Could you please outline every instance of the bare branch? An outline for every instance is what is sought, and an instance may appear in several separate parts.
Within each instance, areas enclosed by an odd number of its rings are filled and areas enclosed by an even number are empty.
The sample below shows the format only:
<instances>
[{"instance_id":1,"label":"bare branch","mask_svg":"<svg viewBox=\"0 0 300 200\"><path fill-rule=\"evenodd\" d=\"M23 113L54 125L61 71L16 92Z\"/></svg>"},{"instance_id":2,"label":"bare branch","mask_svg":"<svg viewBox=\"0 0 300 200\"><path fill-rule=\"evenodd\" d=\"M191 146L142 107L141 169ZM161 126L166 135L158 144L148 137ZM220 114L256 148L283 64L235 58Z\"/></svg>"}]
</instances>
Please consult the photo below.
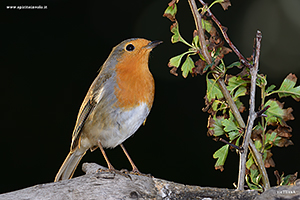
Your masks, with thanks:
<instances>
[{"instance_id":1,"label":"bare branch","mask_svg":"<svg viewBox=\"0 0 300 200\"><path fill-rule=\"evenodd\" d=\"M237 55L242 63L253 71L255 71L255 76L254 87L254 95L255 93L255 84L259 58L260 48L261 33L259 31L259 38L257 38L258 42L256 43L257 47L255 61L255 66L253 67L241 54L233 44L230 40L224 28L221 24L211 12L209 9L207 12L218 26L222 32L224 37L227 42ZM211 57L207 49L204 34L201 23L201 16L197 8L196 4L194 0L188 0L192 11L195 22L201 48L202 54L208 64L212 63ZM240 127L245 129L245 124L243 119L239 111L230 94L227 89L223 79L219 75L215 73L214 76L222 93L230 107L231 110ZM260 172L263 176L262 178L264 185L265 189L269 188L270 186L268 178L261 155L259 153L256 149L252 141L250 141L250 135L248 132L248 138L246 142L244 142L243 149L247 151L249 147L257 163ZM239 175L239 186L238 188L242 190L244 187L245 170L245 166L246 160L244 159L248 155L244 151L240 151L240 156L244 158L240 163L240 170L242 165L243 166L243 173ZM253 123L256 117L256 113L254 111L254 99L253 102L253 112L251 120L251 124L248 123L248 131L252 131ZM203 0L199 0L202 5L206 5ZM249 129L249 125L251 125L251 129ZM257 68L255 70L251 68ZM242 161L245 164L241 164ZM250 142L250 146L249 146L249 142Z\"/></svg>"},{"instance_id":2,"label":"bare branch","mask_svg":"<svg viewBox=\"0 0 300 200\"><path fill-rule=\"evenodd\" d=\"M249 101L250 106L248 120L246 128L246 132L245 132L243 144L244 152L240 152L239 174L238 189L239 190L243 190L244 188L245 173L246 169L246 164L248 149L249 144L253 126L254 124L254 120L256 119L257 115L255 111L255 99L256 81L259 62L260 53L260 49L262 36L261 32L258 30L256 34L256 39L255 60L254 65L250 70L251 78L250 99L250 103ZM268 178L267 176L263 178L265 183L264 184L265 189L268 189L265 187L269 187L269 183ZM262 167L261 165L260 168Z\"/></svg>"}]
</instances>

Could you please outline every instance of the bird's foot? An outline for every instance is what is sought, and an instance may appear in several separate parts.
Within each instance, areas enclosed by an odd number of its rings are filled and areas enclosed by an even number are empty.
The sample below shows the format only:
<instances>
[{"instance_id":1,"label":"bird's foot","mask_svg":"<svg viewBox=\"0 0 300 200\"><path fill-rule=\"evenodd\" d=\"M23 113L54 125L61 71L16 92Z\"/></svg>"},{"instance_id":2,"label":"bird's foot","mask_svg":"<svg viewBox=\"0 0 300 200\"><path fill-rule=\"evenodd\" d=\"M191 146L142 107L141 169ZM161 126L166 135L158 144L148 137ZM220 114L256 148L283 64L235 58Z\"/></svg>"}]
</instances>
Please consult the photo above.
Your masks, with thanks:
<instances>
[{"instance_id":1,"label":"bird's foot","mask_svg":"<svg viewBox=\"0 0 300 200\"><path fill-rule=\"evenodd\" d=\"M129 174L141 176L145 176L150 178L154 178L153 177L151 174L145 174L140 172L139 170L135 169L131 171L128 171L127 169L124 169L120 170L120 171L125 174Z\"/></svg>"},{"instance_id":2,"label":"bird's foot","mask_svg":"<svg viewBox=\"0 0 300 200\"><path fill-rule=\"evenodd\" d=\"M128 178L132 179L130 175L127 173L123 173L122 170L120 171L113 168L109 169L100 169L97 171L102 172L108 172L121 175L127 178Z\"/></svg>"}]
</instances>

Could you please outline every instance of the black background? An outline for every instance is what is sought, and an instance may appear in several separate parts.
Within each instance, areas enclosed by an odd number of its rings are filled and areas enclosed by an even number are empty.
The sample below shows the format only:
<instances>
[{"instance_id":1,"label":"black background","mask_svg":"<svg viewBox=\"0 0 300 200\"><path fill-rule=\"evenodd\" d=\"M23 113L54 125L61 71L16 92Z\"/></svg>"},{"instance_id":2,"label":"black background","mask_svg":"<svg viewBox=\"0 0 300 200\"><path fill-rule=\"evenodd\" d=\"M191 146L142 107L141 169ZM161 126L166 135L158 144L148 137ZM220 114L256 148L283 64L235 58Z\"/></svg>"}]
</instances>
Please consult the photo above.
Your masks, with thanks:
<instances>
[{"instance_id":1,"label":"black background","mask_svg":"<svg viewBox=\"0 0 300 200\"><path fill-rule=\"evenodd\" d=\"M101 1L94 0L80 1L63 0L59 1L1 1L0 23L1 27L0 54L1 76L0 82L1 90L1 180L0 193L11 191L43 183L52 182L69 150L73 128L80 105L99 68L108 56L113 46L127 38L141 37L153 40L164 40L163 44L154 49L150 58L150 67L156 82L156 94L154 104L146 124L139 129L134 136L128 139L124 144L141 172L150 173L155 177L192 185L234 188L232 183L237 181L238 169L238 156L230 151L223 172L215 171L212 154L224 144L215 142L206 135L207 113L203 113L205 89L205 76L183 78L171 75L167 66L168 59L185 51L187 47L182 44L171 44L169 27L172 23L162 16L169 0L137 1ZM269 83L279 86L288 73L292 72L299 76L300 70L298 62L299 52L300 19L299 14L300 4L296 1L244 1L232 0L232 5L228 11L223 11L220 5L216 5L211 9L223 24L228 27L228 35L246 57L251 55L254 35L257 28L263 32L260 73L267 73ZM294 106L295 121L289 122L293 129L293 141L295 145L287 148L272 148L276 167L268 170L272 185L276 184L273 173L275 169L290 174L299 171L299 162L300 138L299 133L300 105L287 97L285 107ZM180 1L178 5L178 17L181 33L187 41L191 41L194 24L190 10L186 1ZM127 160L120 147L106 151L113 165L118 169L131 169ZM81 164L85 162L95 162L107 166L99 150L86 153L74 176L82 175ZM5 8L11 6L30 5L47 5L47 10L14 10ZM238 59L232 52L225 59L225 63L230 64Z\"/></svg>"}]
</instances>

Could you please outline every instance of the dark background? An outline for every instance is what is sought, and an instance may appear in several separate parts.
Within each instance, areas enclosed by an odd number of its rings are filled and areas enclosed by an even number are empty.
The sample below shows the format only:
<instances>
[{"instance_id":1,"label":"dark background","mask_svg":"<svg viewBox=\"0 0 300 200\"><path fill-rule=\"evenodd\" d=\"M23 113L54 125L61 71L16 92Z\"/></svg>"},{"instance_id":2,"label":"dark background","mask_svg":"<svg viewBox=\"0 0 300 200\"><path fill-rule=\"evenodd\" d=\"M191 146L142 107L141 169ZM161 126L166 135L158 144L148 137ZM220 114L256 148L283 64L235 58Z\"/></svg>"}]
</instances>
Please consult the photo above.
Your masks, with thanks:
<instances>
[{"instance_id":1,"label":"dark background","mask_svg":"<svg viewBox=\"0 0 300 200\"><path fill-rule=\"evenodd\" d=\"M205 89L205 76L189 77L185 79L171 75L167 66L168 59L185 51L187 47L182 44L171 44L170 21L162 16L169 0L137 1L102 1L95 0L79 1L64 0L58 1L25 1L1 0L0 14L1 38L0 42L1 88L1 180L0 193L7 192L43 183L52 182L69 150L73 128L80 105L99 68L108 56L113 46L127 38L141 37L153 40L164 40L163 44L157 47L151 54L150 67L156 82L156 94L153 107L146 124L139 129L134 136L128 139L124 144L138 167L143 173L150 173L155 177L186 184L194 185L233 188L232 183L237 181L238 169L238 155L230 152L223 172L215 171L212 154L224 144L214 141L206 135L208 113L203 113ZM299 62L300 4L297 0L287 2L283 0L245 1L232 0L232 5L228 11L223 11L220 5L215 5L212 10L223 24L228 27L228 33L231 39L247 58L252 52L253 39L258 28L263 32L260 73L267 73L269 83L279 86L288 73L292 72L300 76ZM276 184L273 173L274 169L290 174L299 171L300 129L299 125L300 115L300 105L287 97L285 107L293 106L295 121L288 122L293 128L293 141L295 145L287 148L272 148L276 167L268 170L272 185ZM186 1L180 1L178 5L178 17L181 33L187 41L191 41L194 24L190 10ZM131 169L127 160L120 147L106 151L113 165L118 169ZM95 162L107 166L99 150L92 153L88 152L76 171L75 176L83 175L80 165L84 162ZM5 9L9 5L17 6L24 5L47 5L47 10L15 10ZM233 53L225 58L226 65L236 61L237 57Z\"/></svg>"}]
</instances>

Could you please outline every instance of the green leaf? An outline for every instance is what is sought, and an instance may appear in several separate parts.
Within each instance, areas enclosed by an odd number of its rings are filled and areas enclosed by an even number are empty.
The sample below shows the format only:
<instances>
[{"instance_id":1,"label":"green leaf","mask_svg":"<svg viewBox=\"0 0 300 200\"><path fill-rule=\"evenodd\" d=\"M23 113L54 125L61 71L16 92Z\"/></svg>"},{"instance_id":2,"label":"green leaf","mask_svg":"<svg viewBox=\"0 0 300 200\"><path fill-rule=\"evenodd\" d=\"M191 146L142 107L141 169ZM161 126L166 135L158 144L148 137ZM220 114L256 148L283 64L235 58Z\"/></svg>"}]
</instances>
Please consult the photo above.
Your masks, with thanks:
<instances>
[{"instance_id":1,"label":"green leaf","mask_svg":"<svg viewBox=\"0 0 300 200\"><path fill-rule=\"evenodd\" d=\"M266 160L267 156L267 151L264 151L262 157L264 162Z\"/></svg>"},{"instance_id":2,"label":"green leaf","mask_svg":"<svg viewBox=\"0 0 300 200\"><path fill-rule=\"evenodd\" d=\"M231 64L228 66L227 65L227 69L234 68L232 67L236 67L240 68L241 67L241 63L238 61L236 62L235 62Z\"/></svg>"},{"instance_id":3,"label":"green leaf","mask_svg":"<svg viewBox=\"0 0 300 200\"><path fill-rule=\"evenodd\" d=\"M175 22L171 27L171 31L174 35L171 38L171 42L174 43L181 42L193 48L193 46L191 45L182 38L179 32L179 26L178 22Z\"/></svg>"},{"instance_id":4,"label":"green leaf","mask_svg":"<svg viewBox=\"0 0 300 200\"><path fill-rule=\"evenodd\" d=\"M248 161L246 163L246 168L249 169L251 169L249 168L253 165L251 164L254 164L254 159L253 161L252 153L250 153L249 156Z\"/></svg>"},{"instance_id":5,"label":"green leaf","mask_svg":"<svg viewBox=\"0 0 300 200\"><path fill-rule=\"evenodd\" d=\"M225 109L227 109L227 105L224 101L216 100L216 98L213 102L211 107L213 111L221 111Z\"/></svg>"},{"instance_id":6,"label":"green leaf","mask_svg":"<svg viewBox=\"0 0 300 200\"><path fill-rule=\"evenodd\" d=\"M284 80L280 87L277 91L280 98L285 97L291 96L293 98L297 101L300 101L300 86L294 87L296 84L297 78L294 74L290 73Z\"/></svg>"},{"instance_id":7,"label":"green leaf","mask_svg":"<svg viewBox=\"0 0 300 200\"><path fill-rule=\"evenodd\" d=\"M264 128L259 121L258 123L253 129L253 130L262 131L264 130Z\"/></svg>"},{"instance_id":8,"label":"green leaf","mask_svg":"<svg viewBox=\"0 0 300 200\"><path fill-rule=\"evenodd\" d=\"M235 100L234 98L234 101L238 109L239 109L245 105L238 99L240 98L236 98Z\"/></svg>"},{"instance_id":9,"label":"green leaf","mask_svg":"<svg viewBox=\"0 0 300 200\"><path fill-rule=\"evenodd\" d=\"M277 137L277 133L275 132L271 132L273 133L268 133L266 134L265 147L266 150L271 148L274 144L275 138Z\"/></svg>"},{"instance_id":10,"label":"green leaf","mask_svg":"<svg viewBox=\"0 0 300 200\"><path fill-rule=\"evenodd\" d=\"M261 150L262 144L259 140L255 140L255 142L254 143L257 150Z\"/></svg>"},{"instance_id":11,"label":"green leaf","mask_svg":"<svg viewBox=\"0 0 300 200\"><path fill-rule=\"evenodd\" d=\"M296 178L297 178L297 174L296 176L297 173L293 175L287 175L286 177L282 176L284 175L283 173L281 177L281 181L280 185L290 185L294 183Z\"/></svg>"},{"instance_id":12,"label":"green leaf","mask_svg":"<svg viewBox=\"0 0 300 200\"><path fill-rule=\"evenodd\" d=\"M212 30L213 26L211 22L202 18L201 17L202 23L202 28L206 30L208 32L210 32Z\"/></svg>"},{"instance_id":13,"label":"green leaf","mask_svg":"<svg viewBox=\"0 0 300 200\"><path fill-rule=\"evenodd\" d=\"M219 87L216 83L216 80L212 79L208 79L207 77L206 81L207 79L207 97L210 103L212 100L213 99L219 99L223 98L223 95Z\"/></svg>"},{"instance_id":14,"label":"green leaf","mask_svg":"<svg viewBox=\"0 0 300 200\"><path fill-rule=\"evenodd\" d=\"M238 131L238 128L234 122L229 118L230 119L227 119L223 120L222 124L224 127L224 131L229 132L234 131Z\"/></svg>"},{"instance_id":15,"label":"green leaf","mask_svg":"<svg viewBox=\"0 0 300 200\"><path fill-rule=\"evenodd\" d=\"M172 21L175 21L175 16L177 12L177 6L175 2L173 5L167 7L167 9L165 11L163 16L168 18Z\"/></svg>"},{"instance_id":16,"label":"green leaf","mask_svg":"<svg viewBox=\"0 0 300 200\"><path fill-rule=\"evenodd\" d=\"M273 89L277 86L273 85L270 85L272 86L269 86L265 92L268 93L272 91L273 91Z\"/></svg>"},{"instance_id":17,"label":"green leaf","mask_svg":"<svg viewBox=\"0 0 300 200\"><path fill-rule=\"evenodd\" d=\"M266 86L267 84L266 76L265 76L258 74L257 73L256 85L261 88Z\"/></svg>"},{"instance_id":18,"label":"green leaf","mask_svg":"<svg viewBox=\"0 0 300 200\"><path fill-rule=\"evenodd\" d=\"M259 186L259 182L261 178L261 174L260 176L258 169L251 169L250 167L250 176L252 183L253 183L258 186Z\"/></svg>"},{"instance_id":19,"label":"green leaf","mask_svg":"<svg viewBox=\"0 0 300 200\"><path fill-rule=\"evenodd\" d=\"M276 146L278 146L280 141L282 138L279 136L277 136L274 141L273 144Z\"/></svg>"},{"instance_id":20,"label":"green leaf","mask_svg":"<svg viewBox=\"0 0 300 200\"><path fill-rule=\"evenodd\" d=\"M230 141L231 141L237 138L240 134L238 131L232 131L228 133Z\"/></svg>"},{"instance_id":21,"label":"green leaf","mask_svg":"<svg viewBox=\"0 0 300 200\"><path fill-rule=\"evenodd\" d=\"M205 68L202 70L206 72L208 69L214 66L213 63L211 64L206 64ZM204 56L203 58L202 54L199 53L198 55L199 55L201 59L205 61Z\"/></svg>"},{"instance_id":22,"label":"green leaf","mask_svg":"<svg viewBox=\"0 0 300 200\"><path fill-rule=\"evenodd\" d=\"M262 192L263 192L263 190L262 186L258 185L257 185L250 183L249 177L247 174L245 178L247 183L247 184L251 190L256 190Z\"/></svg>"},{"instance_id":23,"label":"green leaf","mask_svg":"<svg viewBox=\"0 0 300 200\"><path fill-rule=\"evenodd\" d=\"M227 157L228 153L229 145L227 145L229 144L225 145L219 149L213 154L213 158L218 159L215 165L215 167L216 169L220 169L222 172L224 169L223 167Z\"/></svg>"},{"instance_id":24,"label":"green leaf","mask_svg":"<svg viewBox=\"0 0 300 200\"><path fill-rule=\"evenodd\" d=\"M171 32L174 34L171 38L171 42L174 43L178 42L182 40L182 38L179 32L179 26L177 21L176 24L175 22L171 28Z\"/></svg>"},{"instance_id":25,"label":"green leaf","mask_svg":"<svg viewBox=\"0 0 300 200\"><path fill-rule=\"evenodd\" d=\"M247 183L247 185L250 187L248 188L252 190L256 190L259 188L257 186L251 183L248 175L247 174L245 178Z\"/></svg>"},{"instance_id":26,"label":"green leaf","mask_svg":"<svg viewBox=\"0 0 300 200\"><path fill-rule=\"evenodd\" d=\"M233 97L234 102L235 101L239 98L237 97L244 96L245 96L247 91L248 90L244 87L239 87L235 93Z\"/></svg>"},{"instance_id":27,"label":"green leaf","mask_svg":"<svg viewBox=\"0 0 300 200\"><path fill-rule=\"evenodd\" d=\"M289 181L290 175L287 176L283 178L281 183L279 184L282 185L289 185Z\"/></svg>"},{"instance_id":28,"label":"green leaf","mask_svg":"<svg viewBox=\"0 0 300 200\"><path fill-rule=\"evenodd\" d=\"M295 86L297 81L297 77L294 74L290 73L284 80L279 89L280 90L273 91L268 94L269 95L276 93L278 93L278 94L280 98L285 97L291 96L293 98L297 101L300 101L300 86L294 87Z\"/></svg>"},{"instance_id":29,"label":"green leaf","mask_svg":"<svg viewBox=\"0 0 300 200\"><path fill-rule=\"evenodd\" d=\"M199 36L197 35L195 36L194 36L193 40L192 45L198 48L200 48L199 40Z\"/></svg>"},{"instance_id":30,"label":"green leaf","mask_svg":"<svg viewBox=\"0 0 300 200\"><path fill-rule=\"evenodd\" d=\"M224 132L222 122L224 119L224 117L218 117L214 116L214 118L213 116L214 124L208 129L213 130L214 134L212 135L216 136L220 136L226 133Z\"/></svg>"},{"instance_id":31,"label":"green leaf","mask_svg":"<svg viewBox=\"0 0 300 200\"><path fill-rule=\"evenodd\" d=\"M277 146L279 143L281 139L282 138L278 136L276 132L272 132L271 134L269 133L266 134L265 146L266 145L270 144L269 145L268 147L270 147L265 149L267 149L271 148L273 144L274 145Z\"/></svg>"},{"instance_id":32,"label":"green leaf","mask_svg":"<svg viewBox=\"0 0 300 200\"><path fill-rule=\"evenodd\" d=\"M266 120L269 123L277 123L278 121L281 122L281 118L282 120L284 114L284 110L280 107L277 101L275 100L269 99L271 100L268 100L264 106L264 107L269 105L271 107L264 113L267 115Z\"/></svg>"},{"instance_id":33,"label":"green leaf","mask_svg":"<svg viewBox=\"0 0 300 200\"><path fill-rule=\"evenodd\" d=\"M266 135L266 142L270 143L274 143L273 142L275 139L277 135L277 133L275 132L270 133L272 134L268 133Z\"/></svg>"},{"instance_id":34,"label":"green leaf","mask_svg":"<svg viewBox=\"0 0 300 200\"><path fill-rule=\"evenodd\" d=\"M242 137L238 137L235 143L236 146L240 146L240 138Z\"/></svg>"},{"instance_id":35,"label":"green leaf","mask_svg":"<svg viewBox=\"0 0 300 200\"><path fill-rule=\"evenodd\" d=\"M218 109L218 107L221 102L217 100L213 101L213 102L212 106L211 106L214 111L217 111Z\"/></svg>"},{"instance_id":36,"label":"green leaf","mask_svg":"<svg viewBox=\"0 0 300 200\"><path fill-rule=\"evenodd\" d=\"M234 90L240 87L246 87L248 83L249 83L251 82L247 80L243 80L239 75L238 77L234 76L230 78L229 77L227 89L229 90L231 94L232 94Z\"/></svg>"},{"instance_id":37,"label":"green leaf","mask_svg":"<svg viewBox=\"0 0 300 200\"><path fill-rule=\"evenodd\" d=\"M217 65L215 69L221 72L225 71L225 65L222 61L218 66Z\"/></svg>"},{"instance_id":38,"label":"green leaf","mask_svg":"<svg viewBox=\"0 0 300 200\"><path fill-rule=\"evenodd\" d=\"M182 75L185 79L190 71L191 74L192 72L192 70L195 66L193 61L189 56L189 54L186 59L181 68L182 72Z\"/></svg>"},{"instance_id":39,"label":"green leaf","mask_svg":"<svg viewBox=\"0 0 300 200\"><path fill-rule=\"evenodd\" d=\"M191 52L188 51L186 52L185 52L177 56L173 57L169 60L169 62L168 66L171 67L176 67L178 68L181 62L182 57L187 54Z\"/></svg>"},{"instance_id":40,"label":"green leaf","mask_svg":"<svg viewBox=\"0 0 300 200\"><path fill-rule=\"evenodd\" d=\"M265 150L270 149L273 145L273 143L277 135L277 133L275 132L271 132L273 133L267 133L265 137L265 142L264 140L265 144L264 144L265 146Z\"/></svg>"}]
</instances>

